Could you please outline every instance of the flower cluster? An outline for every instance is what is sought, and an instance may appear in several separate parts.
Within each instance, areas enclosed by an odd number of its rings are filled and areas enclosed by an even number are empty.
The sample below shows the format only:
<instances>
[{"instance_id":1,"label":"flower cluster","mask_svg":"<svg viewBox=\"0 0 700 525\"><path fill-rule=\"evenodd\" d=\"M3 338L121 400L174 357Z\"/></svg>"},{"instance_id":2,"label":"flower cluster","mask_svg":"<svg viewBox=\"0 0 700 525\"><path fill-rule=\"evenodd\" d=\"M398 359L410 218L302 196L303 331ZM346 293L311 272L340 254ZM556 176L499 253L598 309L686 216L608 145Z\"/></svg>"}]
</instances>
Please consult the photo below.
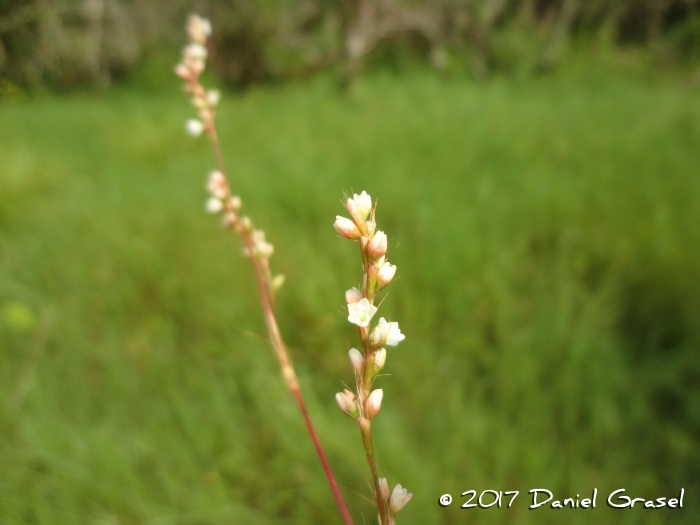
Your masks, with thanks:
<instances>
[{"instance_id":1,"label":"flower cluster","mask_svg":"<svg viewBox=\"0 0 700 525\"><path fill-rule=\"evenodd\" d=\"M204 71L208 52L206 46L207 39L211 34L211 25L209 21L193 13L188 19L186 27L189 43L183 49L181 62L175 68L175 74L185 81L184 91L189 95L194 106L198 109L199 119L189 119L186 123L186 130L191 136L196 137L200 135L205 131L212 133L214 129L214 120L220 94L216 89L205 90L198 80Z\"/></svg>"},{"instance_id":2,"label":"flower cluster","mask_svg":"<svg viewBox=\"0 0 700 525\"><path fill-rule=\"evenodd\" d=\"M350 288L345 294L349 322L358 326L362 350L350 348L349 357L355 374L357 394L348 389L336 394L336 400L342 411L358 422L362 431L368 458L375 482L375 493L380 511L380 525L393 525L395 521L394 515L411 499L411 495L398 484L390 495L386 478L377 478L373 449L371 445L370 422L379 412L383 397L383 389L371 389L373 382L385 364L387 355L386 346L395 346L405 339L397 322L389 322L382 316L373 328L371 322L379 308L374 304L377 293L390 284L396 272L396 267L386 259L388 239L383 231L377 230L375 218L376 204L373 208L371 197L365 191L345 200L345 204L351 218L337 216L334 227L343 238L359 242L364 271L361 288Z\"/></svg>"},{"instance_id":3,"label":"flower cluster","mask_svg":"<svg viewBox=\"0 0 700 525\"><path fill-rule=\"evenodd\" d=\"M186 131L195 138L206 131L216 143L215 116L220 97L219 91L214 89L207 90L200 84L200 77L205 68L208 54L206 46L207 40L211 33L211 25L208 20L196 14L191 14L185 27L190 42L183 48L181 61L175 68L175 74L185 81L184 90L198 111L199 119L189 119L186 123ZM210 213L221 213L223 217L223 225L238 232L248 240L243 251L244 255L261 259L266 262L274 251L274 246L266 240L264 231L255 228L249 217L238 215L242 204L240 196L232 195L226 178L222 170L215 170L210 173L206 186L209 196L205 206L206 211ZM263 267L269 285L273 290L280 287L285 277L279 275L271 278L266 263Z\"/></svg>"}]
</instances>

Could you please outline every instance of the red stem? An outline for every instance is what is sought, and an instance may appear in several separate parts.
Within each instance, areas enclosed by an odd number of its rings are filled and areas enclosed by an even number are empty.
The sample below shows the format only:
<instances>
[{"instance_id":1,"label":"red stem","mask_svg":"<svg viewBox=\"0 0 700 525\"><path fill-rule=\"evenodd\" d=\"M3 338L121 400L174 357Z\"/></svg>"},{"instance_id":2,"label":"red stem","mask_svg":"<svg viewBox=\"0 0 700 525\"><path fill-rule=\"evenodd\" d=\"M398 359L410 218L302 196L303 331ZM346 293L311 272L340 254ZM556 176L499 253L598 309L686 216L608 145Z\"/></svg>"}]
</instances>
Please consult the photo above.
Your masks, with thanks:
<instances>
[{"instance_id":1,"label":"red stem","mask_svg":"<svg viewBox=\"0 0 700 525\"><path fill-rule=\"evenodd\" d=\"M288 351L279 330L261 261L254 254L252 239L247 231L242 230L240 234L254 267L262 305L269 336L280 366L286 384L294 396L303 414L310 435L345 525L354 525L320 441L308 413ZM220 146L213 122L207 130L213 146L221 173L226 177L226 173Z\"/></svg>"}]
</instances>

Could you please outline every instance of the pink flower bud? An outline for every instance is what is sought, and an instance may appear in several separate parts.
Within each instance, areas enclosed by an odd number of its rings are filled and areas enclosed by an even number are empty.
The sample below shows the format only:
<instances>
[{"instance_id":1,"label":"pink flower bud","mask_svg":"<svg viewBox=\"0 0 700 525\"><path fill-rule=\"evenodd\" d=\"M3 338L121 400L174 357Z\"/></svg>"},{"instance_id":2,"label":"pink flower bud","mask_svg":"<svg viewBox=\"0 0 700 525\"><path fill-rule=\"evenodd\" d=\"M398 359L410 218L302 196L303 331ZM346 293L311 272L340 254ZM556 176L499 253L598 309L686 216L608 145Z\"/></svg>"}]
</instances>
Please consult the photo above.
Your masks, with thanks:
<instances>
[{"instance_id":1,"label":"pink flower bud","mask_svg":"<svg viewBox=\"0 0 700 525\"><path fill-rule=\"evenodd\" d=\"M358 289L354 287L346 291L345 296L346 304L353 304L359 302L363 297L362 293Z\"/></svg>"},{"instance_id":2,"label":"pink flower bud","mask_svg":"<svg viewBox=\"0 0 700 525\"><path fill-rule=\"evenodd\" d=\"M354 370L356 372L360 372L364 369L365 360L361 352L354 348L351 348L348 353Z\"/></svg>"},{"instance_id":3,"label":"pink flower bud","mask_svg":"<svg viewBox=\"0 0 700 525\"><path fill-rule=\"evenodd\" d=\"M407 489L403 488L400 484L397 484L392 492L389 505L391 513L395 514L401 510L408 502L412 498L412 493L408 493Z\"/></svg>"},{"instance_id":4,"label":"pink flower bud","mask_svg":"<svg viewBox=\"0 0 700 525\"><path fill-rule=\"evenodd\" d=\"M372 419L376 416L380 409L383 396L383 389L376 389L370 393L366 401L365 409L367 418Z\"/></svg>"},{"instance_id":5,"label":"pink flower bud","mask_svg":"<svg viewBox=\"0 0 700 525\"><path fill-rule=\"evenodd\" d=\"M368 244L367 249L368 254L372 259L376 260L385 255L387 248L387 238L386 234L382 231L377 231Z\"/></svg>"},{"instance_id":6,"label":"pink flower bud","mask_svg":"<svg viewBox=\"0 0 700 525\"><path fill-rule=\"evenodd\" d=\"M337 216L334 227L340 235L347 239L352 240L357 240L362 236L360 231L353 221L341 216Z\"/></svg>"},{"instance_id":7,"label":"pink flower bud","mask_svg":"<svg viewBox=\"0 0 700 525\"><path fill-rule=\"evenodd\" d=\"M338 404L342 411L355 420L359 416L359 409L357 403L355 399L355 395L349 390L345 388L344 392L338 392L335 397Z\"/></svg>"},{"instance_id":8,"label":"pink flower bud","mask_svg":"<svg viewBox=\"0 0 700 525\"><path fill-rule=\"evenodd\" d=\"M391 264L387 260L379 268L377 276L377 283L379 288L382 288L386 286L392 281L396 271L396 266Z\"/></svg>"},{"instance_id":9,"label":"pink flower bud","mask_svg":"<svg viewBox=\"0 0 700 525\"><path fill-rule=\"evenodd\" d=\"M175 67L174 71L177 76L184 80L189 80L191 76L191 73L188 67L181 63Z\"/></svg>"}]
</instances>

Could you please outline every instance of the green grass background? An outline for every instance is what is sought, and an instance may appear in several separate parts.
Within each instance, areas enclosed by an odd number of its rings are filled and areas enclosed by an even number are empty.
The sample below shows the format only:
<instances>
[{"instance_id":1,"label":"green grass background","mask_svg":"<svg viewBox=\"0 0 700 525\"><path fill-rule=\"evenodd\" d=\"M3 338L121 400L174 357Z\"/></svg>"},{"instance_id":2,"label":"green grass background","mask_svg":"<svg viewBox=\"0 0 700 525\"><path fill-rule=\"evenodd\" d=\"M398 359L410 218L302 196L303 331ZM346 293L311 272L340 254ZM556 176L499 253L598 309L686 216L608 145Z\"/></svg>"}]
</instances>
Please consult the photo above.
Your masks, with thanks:
<instances>
[{"instance_id":1,"label":"green grass background","mask_svg":"<svg viewBox=\"0 0 700 525\"><path fill-rule=\"evenodd\" d=\"M219 122L226 161L245 208L276 246L272 267L288 277L279 299L279 315L312 415L357 524L377 522L357 427L335 406L334 394L352 379L347 353L357 334L345 319L343 292L359 282L361 268L356 245L337 237L332 225L344 192L365 190L378 199L378 225L388 233L398 275L380 312L400 324L407 340L388 352L383 409L373 425L380 470L415 494L399 518L400 524L650 524L699 522L700 430L700 96L681 76L598 70L585 63L539 79L495 79L481 86L466 78L443 79L415 71L401 77L379 72L360 80L351 94L340 94L328 79L259 88L223 98ZM131 86L100 95L0 100L0 522L4 524L326 524L341 523L296 405L284 386L265 336L252 273L236 239L203 212L205 177L214 160L206 141L185 137L183 122L193 111L170 78L163 91ZM607 509L605 495L624 486L632 497L672 497L685 487L684 510ZM600 490L596 510L528 510L528 489L544 487L559 499ZM471 489L521 490L512 509L460 510L461 492ZM456 497L450 509L436 504L443 492Z\"/></svg>"}]
</instances>

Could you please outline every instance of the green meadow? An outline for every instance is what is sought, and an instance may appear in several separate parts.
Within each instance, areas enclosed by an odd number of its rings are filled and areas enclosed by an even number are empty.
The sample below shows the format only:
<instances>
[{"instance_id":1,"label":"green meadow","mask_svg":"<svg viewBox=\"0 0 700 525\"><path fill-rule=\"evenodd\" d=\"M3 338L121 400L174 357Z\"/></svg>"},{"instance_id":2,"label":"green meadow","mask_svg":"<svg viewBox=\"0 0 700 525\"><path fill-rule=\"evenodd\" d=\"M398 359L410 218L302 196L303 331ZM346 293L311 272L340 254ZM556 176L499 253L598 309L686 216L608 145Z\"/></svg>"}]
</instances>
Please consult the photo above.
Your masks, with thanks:
<instances>
[{"instance_id":1,"label":"green meadow","mask_svg":"<svg viewBox=\"0 0 700 525\"><path fill-rule=\"evenodd\" d=\"M344 94L327 77L224 94L218 121L226 162L243 207L276 247L271 266L288 278L278 298L278 314L313 418L357 525L377 523L358 427L338 409L333 395L353 380L347 350L358 341L344 306L344 291L358 283L362 270L356 245L338 237L332 226L344 193L366 191L378 199L377 221L390 238L390 254L399 271L379 312L399 324L407 340L388 351L385 373L375 384L384 389L384 403L373 425L378 461L390 484L401 483L415 495L397 519L400 524L668 524L700 522L700 436L700 93L681 73L648 73L574 65L542 78L494 79L481 85L467 78L442 79L428 72L370 73ZM185 136L183 124L194 112L172 78L162 91L131 85L100 94L0 98L0 522L4 524L173 525L327 525L341 522L294 399L286 391L266 336L252 271L237 240L204 211L205 179L215 160L205 139ZM609 509L604 498L620 487L632 498L674 498L685 488L684 509ZM533 488L549 488L557 500L599 492L596 509L528 509ZM520 490L511 509L460 509L468 490ZM437 499L447 492L455 499L442 509Z\"/></svg>"}]
</instances>

